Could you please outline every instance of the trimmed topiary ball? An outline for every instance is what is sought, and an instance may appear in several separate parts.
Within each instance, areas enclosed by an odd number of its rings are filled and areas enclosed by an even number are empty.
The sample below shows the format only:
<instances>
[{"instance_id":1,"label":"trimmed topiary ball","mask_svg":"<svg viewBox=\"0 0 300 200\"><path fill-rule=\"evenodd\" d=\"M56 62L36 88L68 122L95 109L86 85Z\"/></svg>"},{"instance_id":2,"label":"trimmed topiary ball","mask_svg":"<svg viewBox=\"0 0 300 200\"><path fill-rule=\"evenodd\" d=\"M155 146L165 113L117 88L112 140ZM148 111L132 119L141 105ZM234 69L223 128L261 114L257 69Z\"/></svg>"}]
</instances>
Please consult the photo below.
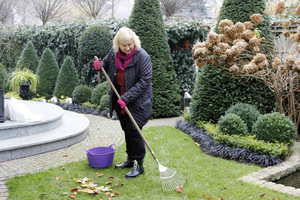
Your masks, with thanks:
<instances>
[{"instance_id":1,"label":"trimmed topiary ball","mask_svg":"<svg viewBox=\"0 0 300 200\"><path fill-rule=\"evenodd\" d=\"M247 127L245 123L241 118L241 117L233 113L229 113L221 117L218 122L218 126L220 131L226 134L231 135L246 135L246 134L248 131Z\"/></svg>"},{"instance_id":2,"label":"trimmed topiary ball","mask_svg":"<svg viewBox=\"0 0 300 200\"><path fill-rule=\"evenodd\" d=\"M277 142L282 143L280 142L287 143L291 143L296 139L297 135L297 130L293 122L287 117L283 114L277 113L279 112L273 112L275 113L264 114L266 115L261 115L258 119L254 124L252 128L252 133L256 135L257 138L263 140L267 142Z\"/></svg>"},{"instance_id":3,"label":"trimmed topiary ball","mask_svg":"<svg viewBox=\"0 0 300 200\"><path fill-rule=\"evenodd\" d=\"M104 94L106 95L103 95L100 101L99 109L102 110L108 110L110 105L110 95L108 94Z\"/></svg>"},{"instance_id":4,"label":"trimmed topiary ball","mask_svg":"<svg viewBox=\"0 0 300 200\"><path fill-rule=\"evenodd\" d=\"M253 105L248 104L244 103L237 103L229 108L225 113L225 115L231 113L233 113L239 116L246 124L249 131L250 132L252 131L252 127L253 125L257 120L260 115L260 113L257 108Z\"/></svg>"},{"instance_id":5,"label":"trimmed topiary ball","mask_svg":"<svg viewBox=\"0 0 300 200\"><path fill-rule=\"evenodd\" d=\"M93 90L92 93L91 98L91 102L92 104L96 104L99 105L100 103L100 101L103 96L104 95L108 93L110 88L110 86L108 82L109 81L106 81L102 83L97 85Z\"/></svg>"},{"instance_id":6,"label":"trimmed topiary ball","mask_svg":"<svg viewBox=\"0 0 300 200\"><path fill-rule=\"evenodd\" d=\"M90 100L91 96L91 90L88 86L84 85L81 85L77 86L74 90L72 96L74 104L75 103L81 103L88 102Z\"/></svg>"}]
</instances>

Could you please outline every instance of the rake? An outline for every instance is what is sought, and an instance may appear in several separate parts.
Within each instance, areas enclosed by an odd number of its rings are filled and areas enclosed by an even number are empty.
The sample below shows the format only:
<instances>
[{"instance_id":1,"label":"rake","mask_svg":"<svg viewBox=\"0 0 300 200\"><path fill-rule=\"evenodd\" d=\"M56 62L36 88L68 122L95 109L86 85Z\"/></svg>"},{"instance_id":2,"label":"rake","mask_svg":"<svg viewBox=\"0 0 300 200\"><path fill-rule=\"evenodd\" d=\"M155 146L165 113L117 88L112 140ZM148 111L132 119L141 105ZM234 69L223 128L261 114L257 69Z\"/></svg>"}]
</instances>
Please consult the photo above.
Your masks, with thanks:
<instances>
[{"instance_id":1,"label":"rake","mask_svg":"<svg viewBox=\"0 0 300 200\"><path fill-rule=\"evenodd\" d=\"M163 190L169 191L178 189L176 188L184 185L186 181L186 179L183 175L178 173L174 170L162 165L158 160L158 159L142 132L136 122L126 105L124 108L127 114L138 132L146 145L149 151L158 165L160 174L160 178L162 183ZM119 99L121 98L118 92L111 81L104 68L102 66L101 69L106 78L117 97ZM98 61L98 57L96 56L93 58L97 61Z\"/></svg>"}]
</instances>

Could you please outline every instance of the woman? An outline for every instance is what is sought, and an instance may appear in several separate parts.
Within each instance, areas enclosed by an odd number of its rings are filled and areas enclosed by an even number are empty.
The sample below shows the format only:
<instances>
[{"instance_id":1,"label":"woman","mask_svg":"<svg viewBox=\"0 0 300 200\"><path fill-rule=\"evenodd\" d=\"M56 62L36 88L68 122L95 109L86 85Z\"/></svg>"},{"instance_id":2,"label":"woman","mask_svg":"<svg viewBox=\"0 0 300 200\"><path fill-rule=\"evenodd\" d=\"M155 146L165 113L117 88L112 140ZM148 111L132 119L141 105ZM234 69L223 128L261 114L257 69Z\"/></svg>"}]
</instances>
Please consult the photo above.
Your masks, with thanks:
<instances>
[{"instance_id":1,"label":"woman","mask_svg":"<svg viewBox=\"0 0 300 200\"><path fill-rule=\"evenodd\" d=\"M151 58L143 48L141 48L141 43L138 36L130 29L126 27L122 27L117 33L113 41L113 47L104 58L103 61L94 61L94 67L96 70L100 70L102 65L122 98L118 99L111 88L110 93L110 113L111 117L114 109L118 116L122 128L125 134L126 149L127 157L124 163L117 164L115 168L133 168L130 172L126 174L125 178L133 178L144 173L143 160L145 156L145 145L143 140L134 126L124 109L125 105L129 109L133 117L141 130L143 126L147 123L151 116L152 110L152 87L151 83L152 73L152 67Z\"/></svg>"}]
</instances>

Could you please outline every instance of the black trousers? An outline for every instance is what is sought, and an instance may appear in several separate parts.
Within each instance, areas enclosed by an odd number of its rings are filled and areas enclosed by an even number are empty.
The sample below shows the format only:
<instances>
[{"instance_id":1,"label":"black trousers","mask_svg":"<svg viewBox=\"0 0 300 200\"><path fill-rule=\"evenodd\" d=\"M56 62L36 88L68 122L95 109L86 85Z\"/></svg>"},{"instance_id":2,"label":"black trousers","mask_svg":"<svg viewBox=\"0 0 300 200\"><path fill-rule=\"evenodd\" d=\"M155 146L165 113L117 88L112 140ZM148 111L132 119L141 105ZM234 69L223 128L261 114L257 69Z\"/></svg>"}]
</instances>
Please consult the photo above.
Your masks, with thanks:
<instances>
[{"instance_id":1,"label":"black trousers","mask_svg":"<svg viewBox=\"0 0 300 200\"><path fill-rule=\"evenodd\" d=\"M117 112L121 126L125 134L126 148L126 152L131 159L134 160L142 160L145 156L146 152L145 148L145 144L143 140L131 121L128 115L122 115L118 112ZM142 127L138 127L141 129L142 131Z\"/></svg>"}]
</instances>

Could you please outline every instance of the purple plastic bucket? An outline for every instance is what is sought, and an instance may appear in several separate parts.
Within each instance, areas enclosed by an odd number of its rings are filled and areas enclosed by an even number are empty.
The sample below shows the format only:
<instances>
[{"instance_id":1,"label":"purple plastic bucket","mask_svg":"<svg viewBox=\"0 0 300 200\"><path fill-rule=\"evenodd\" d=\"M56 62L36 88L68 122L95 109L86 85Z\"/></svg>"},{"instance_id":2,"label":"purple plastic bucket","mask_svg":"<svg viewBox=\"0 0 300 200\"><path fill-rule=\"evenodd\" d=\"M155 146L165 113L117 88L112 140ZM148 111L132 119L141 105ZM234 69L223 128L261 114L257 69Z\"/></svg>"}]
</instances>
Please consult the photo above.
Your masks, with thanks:
<instances>
[{"instance_id":1,"label":"purple plastic bucket","mask_svg":"<svg viewBox=\"0 0 300 200\"><path fill-rule=\"evenodd\" d=\"M90 166L94 168L103 168L111 166L113 163L115 148L112 148L113 145L117 146L115 145L117 144L112 144L108 147L98 147L92 148L88 150L85 150L87 155L88 161Z\"/></svg>"}]
</instances>

